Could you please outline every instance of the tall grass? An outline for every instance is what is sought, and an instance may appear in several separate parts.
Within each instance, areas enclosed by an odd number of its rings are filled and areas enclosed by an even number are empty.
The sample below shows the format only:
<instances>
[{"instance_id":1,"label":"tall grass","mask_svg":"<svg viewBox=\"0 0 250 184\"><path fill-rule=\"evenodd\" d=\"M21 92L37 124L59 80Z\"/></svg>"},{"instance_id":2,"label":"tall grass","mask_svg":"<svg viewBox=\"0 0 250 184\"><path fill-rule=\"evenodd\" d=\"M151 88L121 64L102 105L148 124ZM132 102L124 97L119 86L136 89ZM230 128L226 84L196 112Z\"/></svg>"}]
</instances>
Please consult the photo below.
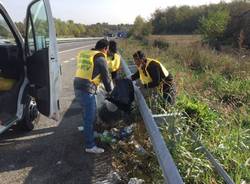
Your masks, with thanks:
<instances>
[{"instance_id":1,"label":"tall grass","mask_svg":"<svg viewBox=\"0 0 250 184\"><path fill-rule=\"evenodd\" d=\"M121 53L127 61L132 61L132 54L137 50L143 50L147 56L157 59L163 63L170 72L174 74L177 85L178 96L176 105L172 107L158 107L156 113L161 111L159 109L164 108L164 111L173 112L173 111L184 112L185 116L169 120L168 122L173 122L160 127L162 133L180 171L183 178L186 183L224 183L214 170L203 154L199 150L199 146L190 136L189 130L193 131L197 134L199 139L213 154L220 162L236 183L250 183L250 97L250 58L235 56L231 54L215 52L196 43L185 45L170 44L166 47L156 47L152 39L145 43L127 39L119 42ZM158 172L152 172L152 175L147 175L151 183L158 183L157 179L153 174ZM151 160L151 164L147 164L159 171L159 169L156 162ZM160 106L160 103L155 102L153 106ZM143 142L144 138L139 141Z\"/></svg>"}]
</instances>

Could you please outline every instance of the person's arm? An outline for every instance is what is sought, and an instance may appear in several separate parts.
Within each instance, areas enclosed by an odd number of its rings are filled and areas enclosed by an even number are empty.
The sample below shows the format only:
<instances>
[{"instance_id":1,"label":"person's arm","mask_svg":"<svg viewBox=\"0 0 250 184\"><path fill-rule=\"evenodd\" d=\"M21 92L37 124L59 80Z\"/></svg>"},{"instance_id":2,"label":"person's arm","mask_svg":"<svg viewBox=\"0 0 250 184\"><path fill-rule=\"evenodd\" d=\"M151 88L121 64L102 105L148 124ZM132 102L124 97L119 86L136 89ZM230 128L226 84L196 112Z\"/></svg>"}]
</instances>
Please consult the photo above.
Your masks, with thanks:
<instances>
[{"instance_id":1,"label":"person's arm","mask_svg":"<svg viewBox=\"0 0 250 184\"><path fill-rule=\"evenodd\" d=\"M96 64L99 68L100 73L102 81L104 85L107 92L111 92L112 90L111 85L111 81L109 76L109 72L107 64L107 62L104 57L98 57L95 62L96 62Z\"/></svg>"},{"instance_id":2,"label":"person's arm","mask_svg":"<svg viewBox=\"0 0 250 184\"><path fill-rule=\"evenodd\" d=\"M147 70L152 79L152 82L151 82L146 85L143 86L146 88L152 88L156 87L160 84L161 80L161 72L160 74L161 69L159 65L160 64L158 64L154 62L152 62L152 64L151 62L147 68Z\"/></svg>"},{"instance_id":3,"label":"person's arm","mask_svg":"<svg viewBox=\"0 0 250 184\"><path fill-rule=\"evenodd\" d=\"M131 77L132 82L133 81L136 80L140 78L139 71L137 70Z\"/></svg>"}]
</instances>

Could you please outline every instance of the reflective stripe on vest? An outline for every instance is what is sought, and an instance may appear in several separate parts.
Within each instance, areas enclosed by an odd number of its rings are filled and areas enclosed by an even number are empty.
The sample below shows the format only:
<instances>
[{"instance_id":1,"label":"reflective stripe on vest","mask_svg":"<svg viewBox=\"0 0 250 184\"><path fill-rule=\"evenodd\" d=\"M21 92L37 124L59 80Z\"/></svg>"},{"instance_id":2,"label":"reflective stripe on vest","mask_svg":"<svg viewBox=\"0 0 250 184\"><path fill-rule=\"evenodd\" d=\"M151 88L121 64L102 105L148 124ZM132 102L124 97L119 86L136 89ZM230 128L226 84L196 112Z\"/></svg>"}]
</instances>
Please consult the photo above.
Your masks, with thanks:
<instances>
[{"instance_id":1,"label":"reflective stripe on vest","mask_svg":"<svg viewBox=\"0 0 250 184\"><path fill-rule=\"evenodd\" d=\"M112 61L112 59L108 57L107 60L108 58L107 62L108 60L108 67L110 72L114 72L119 70L121 62L120 55L116 54L114 54L114 58Z\"/></svg>"},{"instance_id":2,"label":"reflective stripe on vest","mask_svg":"<svg viewBox=\"0 0 250 184\"><path fill-rule=\"evenodd\" d=\"M106 59L106 55L103 53L99 51L95 51L90 50L86 51L82 51L78 54L77 61L77 67L76 74L75 76L79 78L86 79L90 81L96 85L97 86L101 83L101 79L100 74L98 75L94 78L91 77L93 77L94 65L94 57L98 54L102 54Z\"/></svg>"},{"instance_id":3,"label":"reflective stripe on vest","mask_svg":"<svg viewBox=\"0 0 250 184\"><path fill-rule=\"evenodd\" d=\"M169 74L169 73L166 69L159 61L149 58L147 58L147 61L145 69L146 73L146 76L145 74L143 70L143 68L142 70L140 66L138 69L140 75L140 79L142 83L143 84L147 84L153 81L152 80L152 79L147 70L147 68L152 61L153 63L153 61L159 64L166 78Z\"/></svg>"}]
</instances>

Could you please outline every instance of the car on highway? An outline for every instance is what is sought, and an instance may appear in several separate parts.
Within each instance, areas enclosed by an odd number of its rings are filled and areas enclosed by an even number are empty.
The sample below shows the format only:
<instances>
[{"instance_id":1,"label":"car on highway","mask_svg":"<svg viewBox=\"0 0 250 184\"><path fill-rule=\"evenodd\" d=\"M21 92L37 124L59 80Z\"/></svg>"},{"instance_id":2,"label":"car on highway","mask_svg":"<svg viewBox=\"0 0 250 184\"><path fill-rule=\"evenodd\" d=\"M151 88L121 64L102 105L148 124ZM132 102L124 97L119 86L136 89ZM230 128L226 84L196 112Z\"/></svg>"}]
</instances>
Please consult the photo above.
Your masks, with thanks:
<instances>
[{"instance_id":1,"label":"car on highway","mask_svg":"<svg viewBox=\"0 0 250 184\"><path fill-rule=\"evenodd\" d=\"M26 31L24 39L1 2L0 3L0 134L9 128L14 124L16 124L25 130L30 131L34 128L34 123L39 120L40 113L50 118L55 119L59 119L59 111L60 107L59 102L59 95L61 71L59 62L55 28L49 0L33 0L27 8L26 21Z\"/></svg>"}]
</instances>

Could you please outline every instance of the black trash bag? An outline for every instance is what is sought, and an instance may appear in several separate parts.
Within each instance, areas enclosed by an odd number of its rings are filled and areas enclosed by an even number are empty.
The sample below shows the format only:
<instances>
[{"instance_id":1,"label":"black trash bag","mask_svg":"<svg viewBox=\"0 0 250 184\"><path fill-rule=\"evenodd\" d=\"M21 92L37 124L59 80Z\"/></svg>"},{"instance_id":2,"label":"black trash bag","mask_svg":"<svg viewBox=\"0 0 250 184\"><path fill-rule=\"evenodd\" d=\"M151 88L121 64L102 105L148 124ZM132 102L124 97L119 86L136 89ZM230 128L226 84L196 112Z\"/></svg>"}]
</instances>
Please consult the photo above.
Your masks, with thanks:
<instances>
[{"instance_id":1,"label":"black trash bag","mask_svg":"<svg viewBox=\"0 0 250 184\"><path fill-rule=\"evenodd\" d=\"M123 115L122 111L118 109L114 111L110 111L107 107L105 103L101 108L98 109L98 113L99 117L102 121L102 122L107 123L108 126L109 124L111 129L117 122L121 120Z\"/></svg>"},{"instance_id":2,"label":"black trash bag","mask_svg":"<svg viewBox=\"0 0 250 184\"><path fill-rule=\"evenodd\" d=\"M115 124L121 120L123 120L124 122L124 118L128 119L129 115L132 110L132 104L134 100L134 89L132 81L128 79L116 79L116 84L109 98L106 98L103 103L98 109L98 114L100 119L111 127ZM125 121L126 123L130 124L130 121L126 120ZM112 108L115 106L117 108Z\"/></svg>"},{"instance_id":3,"label":"black trash bag","mask_svg":"<svg viewBox=\"0 0 250 184\"><path fill-rule=\"evenodd\" d=\"M131 112L132 108L132 104L134 100L134 89L132 81L128 79L117 79L115 82L116 85L115 86L109 98L107 98L107 100L116 105L118 108L119 109L125 112Z\"/></svg>"}]
</instances>

